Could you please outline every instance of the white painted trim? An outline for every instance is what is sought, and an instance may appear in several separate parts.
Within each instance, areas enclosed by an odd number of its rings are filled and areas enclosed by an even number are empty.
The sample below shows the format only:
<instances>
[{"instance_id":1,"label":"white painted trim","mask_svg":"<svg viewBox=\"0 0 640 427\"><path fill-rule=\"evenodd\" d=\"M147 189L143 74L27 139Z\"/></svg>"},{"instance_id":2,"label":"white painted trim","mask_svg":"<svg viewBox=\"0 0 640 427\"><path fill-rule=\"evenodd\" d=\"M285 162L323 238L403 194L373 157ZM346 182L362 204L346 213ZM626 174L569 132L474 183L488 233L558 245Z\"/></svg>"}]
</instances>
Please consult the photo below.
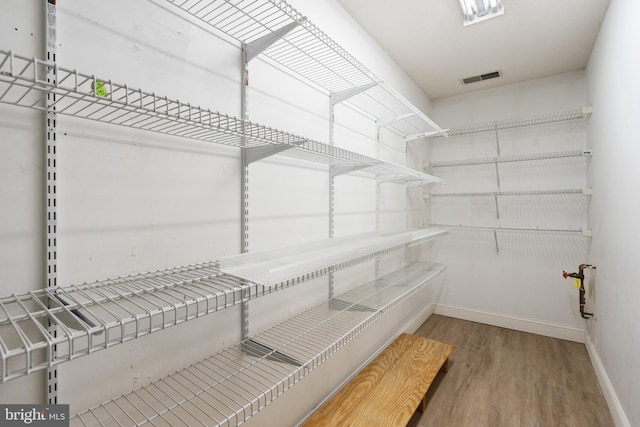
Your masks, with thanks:
<instances>
[{"instance_id":1,"label":"white painted trim","mask_svg":"<svg viewBox=\"0 0 640 427\"><path fill-rule=\"evenodd\" d=\"M572 341L580 343L585 343L585 330L563 325L546 322L502 314L478 310L465 307L458 307L441 304L435 304L434 314L447 316L515 330Z\"/></svg>"},{"instance_id":2,"label":"white painted trim","mask_svg":"<svg viewBox=\"0 0 640 427\"><path fill-rule=\"evenodd\" d=\"M587 331L585 334L585 345L593 366L595 373L608 405L616 427L631 427L627 417L618 398L614 388L608 376L594 344Z\"/></svg>"}]
</instances>

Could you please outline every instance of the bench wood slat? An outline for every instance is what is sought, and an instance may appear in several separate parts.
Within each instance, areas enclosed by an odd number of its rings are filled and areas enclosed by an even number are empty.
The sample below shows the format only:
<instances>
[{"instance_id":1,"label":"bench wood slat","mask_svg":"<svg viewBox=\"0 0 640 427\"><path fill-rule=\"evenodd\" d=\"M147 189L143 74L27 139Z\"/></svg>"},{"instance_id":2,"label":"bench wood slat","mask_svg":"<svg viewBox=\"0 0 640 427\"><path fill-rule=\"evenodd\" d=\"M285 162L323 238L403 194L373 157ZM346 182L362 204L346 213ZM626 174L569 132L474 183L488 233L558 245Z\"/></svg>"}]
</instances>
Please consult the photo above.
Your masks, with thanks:
<instances>
[{"instance_id":1,"label":"bench wood slat","mask_svg":"<svg viewBox=\"0 0 640 427\"><path fill-rule=\"evenodd\" d=\"M308 419L302 426L308 427L315 426L404 426L411 418L439 370L443 367L454 347L450 345L409 334L403 333Z\"/></svg>"}]
</instances>

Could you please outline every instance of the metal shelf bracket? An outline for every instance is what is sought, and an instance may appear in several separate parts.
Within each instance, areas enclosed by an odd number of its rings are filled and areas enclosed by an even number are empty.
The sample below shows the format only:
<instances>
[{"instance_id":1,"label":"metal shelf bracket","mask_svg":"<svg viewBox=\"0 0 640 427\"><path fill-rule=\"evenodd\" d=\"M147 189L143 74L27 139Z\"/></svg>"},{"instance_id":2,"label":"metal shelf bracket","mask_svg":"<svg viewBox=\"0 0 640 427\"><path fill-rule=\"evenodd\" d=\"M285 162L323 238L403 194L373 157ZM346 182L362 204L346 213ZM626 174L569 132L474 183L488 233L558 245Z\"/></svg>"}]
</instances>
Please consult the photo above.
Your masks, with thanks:
<instances>
[{"instance_id":1,"label":"metal shelf bracket","mask_svg":"<svg viewBox=\"0 0 640 427\"><path fill-rule=\"evenodd\" d=\"M331 93L330 97L331 99L331 105L334 106L344 101L365 91L369 89L378 85L375 81L371 83L367 84L347 89L337 92Z\"/></svg>"},{"instance_id":2,"label":"metal shelf bracket","mask_svg":"<svg viewBox=\"0 0 640 427\"><path fill-rule=\"evenodd\" d=\"M335 177L353 172L364 169L368 167L367 165L353 165L351 166L331 166L331 173L332 177Z\"/></svg>"},{"instance_id":3,"label":"metal shelf bracket","mask_svg":"<svg viewBox=\"0 0 640 427\"><path fill-rule=\"evenodd\" d=\"M261 146L251 147L246 149L246 160L248 164L261 160L279 153L292 148L292 146L286 145L267 145L265 146Z\"/></svg>"},{"instance_id":4,"label":"metal shelf bracket","mask_svg":"<svg viewBox=\"0 0 640 427\"><path fill-rule=\"evenodd\" d=\"M249 339L241 343L243 349L245 353L253 357L262 358L278 362L289 364L298 367L306 367L309 363L304 363L286 354L281 352L276 349L258 342L254 339Z\"/></svg>"},{"instance_id":5,"label":"metal shelf bracket","mask_svg":"<svg viewBox=\"0 0 640 427\"><path fill-rule=\"evenodd\" d=\"M381 175L378 182L380 183L395 182L402 182L404 179L404 177L396 175Z\"/></svg>"},{"instance_id":6,"label":"metal shelf bracket","mask_svg":"<svg viewBox=\"0 0 640 427\"><path fill-rule=\"evenodd\" d=\"M302 22L293 22L258 39L246 44L247 57L247 61L250 61L262 53L279 40L283 38L307 19L303 18Z\"/></svg>"},{"instance_id":7,"label":"metal shelf bracket","mask_svg":"<svg viewBox=\"0 0 640 427\"><path fill-rule=\"evenodd\" d=\"M407 142L418 139L432 137L432 136L441 135L445 132L449 130L448 129L444 129L441 131L435 131L420 133L421 134L408 135L404 137L405 142Z\"/></svg>"}]
</instances>

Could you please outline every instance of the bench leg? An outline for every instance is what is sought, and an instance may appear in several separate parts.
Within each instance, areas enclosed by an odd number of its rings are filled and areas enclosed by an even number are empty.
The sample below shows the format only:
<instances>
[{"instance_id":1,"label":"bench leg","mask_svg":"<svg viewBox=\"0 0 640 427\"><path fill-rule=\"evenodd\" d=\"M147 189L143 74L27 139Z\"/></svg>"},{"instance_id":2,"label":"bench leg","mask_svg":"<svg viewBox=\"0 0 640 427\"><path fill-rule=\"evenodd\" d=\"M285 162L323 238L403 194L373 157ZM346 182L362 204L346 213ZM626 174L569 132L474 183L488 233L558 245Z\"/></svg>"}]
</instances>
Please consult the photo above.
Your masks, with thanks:
<instances>
[{"instance_id":1,"label":"bench leg","mask_svg":"<svg viewBox=\"0 0 640 427\"><path fill-rule=\"evenodd\" d=\"M427 403L427 398L426 394L424 395L422 399L419 406L417 407L421 414L422 412L423 414L426 409Z\"/></svg>"},{"instance_id":2,"label":"bench leg","mask_svg":"<svg viewBox=\"0 0 640 427\"><path fill-rule=\"evenodd\" d=\"M422 414L426 410L427 402L428 404L427 398L427 394L425 393L418 407L418 409ZM447 358L444 362L440 369L440 372L444 372L444 373L448 372L449 364L449 359Z\"/></svg>"}]
</instances>

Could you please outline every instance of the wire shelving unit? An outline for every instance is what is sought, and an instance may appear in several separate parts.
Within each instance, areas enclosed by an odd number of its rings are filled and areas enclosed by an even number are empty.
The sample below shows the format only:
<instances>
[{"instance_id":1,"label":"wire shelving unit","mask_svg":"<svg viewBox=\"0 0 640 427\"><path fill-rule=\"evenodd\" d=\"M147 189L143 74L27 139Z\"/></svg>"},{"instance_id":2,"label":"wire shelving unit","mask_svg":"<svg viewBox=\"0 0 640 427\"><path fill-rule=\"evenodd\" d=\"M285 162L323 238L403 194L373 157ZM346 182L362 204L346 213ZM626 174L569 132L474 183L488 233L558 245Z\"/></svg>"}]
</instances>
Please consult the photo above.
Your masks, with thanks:
<instances>
[{"instance_id":1,"label":"wire shelving unit","mask_svg":"<svg viewBox=\"0 0 640 427\"><path fill-rule=\"evenodd\" d=\"M319 242L283 249L265 252L244 254L223 258L220 262L220 268L224 272L261 285L270 286L284 281L290 277L298 277L309 272L325 271L330 268L342 266L344 260L368 258L371 253L379 254L393 249L425 243L448 233L447 229L428 228L417 229L379 236L374 233L370 233L363 235L329 239Z\"/></svg>"},{"instance_id":2,"label":"wire shelving unit","mask_svg":"<svg viewBox=\"0 0 640 427\"><path fill-rule=\"evenodd\" d=\"M452 127L447 130L448 136L454 136L485 132L492 132L509 129L545 125L566 122L577 122L586 120L591 113L591 107L584 107L582 108L550 113L523 119L509 119ZM440 135L433 135L436 138Z\"/></svg>"},{"instance_id":3,"label":"wire shelving unit","mask_svg":"<svg viewBox=\"0 0 640 427\"><path fill-rule=\"evenodd\" d=\"M425 183L444 182L438 178L412 169L312 140L276 129L253 123L139 89L68 69L34 58L28 58L0 49L0 102L45 111L44 95L53 92L56 96L55 108L58 114L218 144L258 150L267 146L272 152L301 159L340 167L347 171L357 170L375 175L390 177L396 181ZM54 68L58 78L54 85L46 81L46 74Z\"/></svg>"},{"instance_id":4,"label":"wire shelving unit","mask_svg":"<svg viewBox=\"0 0 640 427\"><path fill-rule=\"evenodd\" d=\"M442 129L408 100L378 77L351 54L284 0L257 0L234 2L219 0L167 0L187 14L204 24L224 33L238 42L248 44L250 56L251 49L287 70L299 75L330 94L337 96L338 101L344 100L359 110L378 120L380 125L388 126L412 139L425 136L438 135L446 136L446 131ZM272 36L280 34L274 41Z\"/></svg>"},{"instance_id":5,"label":"wire shelving unit","mask_svg":"<svg viewBox=\"0 0 640 427\"><path fill-rule=\"evenodd\" d=\"M511 197L515 200L525 200L531 197L538 198L550 204L550 198L543 198L547 196L568 200L572 203L587 201L592 194L591 188L569 189L546 189L505 191L501 189L503 182L498 164L506 163L547 161L546 165L553 166L568 164L586 164L592 155L591 149L511 155L501 155L500 131L512 129L562 125L586 121L591 113L591 106L569 110L540 115L535 117L510 119L452 127L446 132L454 141L456 136L461 136L479 133L495 133L496 157L491 157L456 160L435 161L423 166L432 170L440 168L454 168L464 166L491 165L495 167L496 183L490 182L491 186L497 185L497 191L447 192L432 191L423 195L425 200L434 199L439 201L450 198L460 199L482 197L494 198L497 222L501 220L499 197ZM470 224L444 224L440 219L431 226L442 227L458 232L470 232L477 231L491 233L495 239L496 251L500 252L498 237L500 233L555 234L567 236L592 237L592 230L585 228L561 228L511 225L481 226Z\"/></svg>"},{"instance_id":6,"label":"wire shelving unit","mask_svg":"<svg viewBox=\"0 0 640 427\"><path fill-rule=\"evenodd\" d=\"M79 285L57 287L0 297L0 381L5 382L123 343L280 290L445 234L447 230L407 231L404 236L375 236L353 249L354 236L343 250L335 238L325 258L316 254L313 262L271 275L268 281L255 281L223 271L219 261L181 267ZM394 306L416 292L447 267L437 264L414 263L376 281L349 291L207 359L149 385L81 413L72 419L72 425L236 425L245 421L327 359ZM49 62L0 49L0 103L76 118L242 149L251 162L276 154L330 166L331 177L358 171L375 175L378 183L399 182L416 184L443 183L442 179L418 171L191 104ZM410 140L435 135L446 136L446 132L283 0L251 0L236 2L217 0L167 0L185 12L247 45L269 60L298 75L330 94L334 103L344 102L374 119L378 127L388 127ZM259 45L279 31L285 35L263 49Z\"/></svg>"},{"instance_id":7,"label":"wire shelving unit","mask_svg":"<svg viewBox=\"0 0 640 427\"><path fill-rule=\"evenodd\" d=\"M469 159L464 160L446 161L434 162L430 164L430 168L449 167L490 164L500 163L519 162L554 159L577 158L586 158L591 157L589 153L582 150L575 150L571 151L567 151L551 153L525 154L523 155L499 156L487 158Z\"/></svg>"},{"instance_id":8,"label":"wire shelving unit","mask_svg":"<svg viewBox=\"0 0 640 427\"><path fill-rule=\"evenodd\" d=\"M273 280L263 283L259 283L221 271L218 261L73 286L50 288L0 298L0 353L2 360L1 381L5 382L173 326L289 287L375 258L410 245L421 244L447 233L448 230L422 229L381 236L361 235L340 239L329 239L300 247L268 253L246 254L251 258L242 260L244 270L231 270L248 277L246 271L257 271ZM54 336L48 328L49 323L56 325L58 332ZM267 257L273 264L256 262ZM268 267L278 265L277 270Z\"/></svg>"},{"instance_id":9,"label":"wire shelving unit","mask_svg":"<svg viewBox=\"0 0 640 427\"><path fill-rule=\"evenodd\" d=\"M300 314L268 330L193 365L138 389L79 413L71 419L71 426L101 426L134 425L179 426L183 425L232 426L242 424L329 358L393 307L419 290L447 268L442 264L414 263L380 279L356 288Z\"/></svg>"},{"instance_id":10,"label":"wire shelving unit","mask_svg":"<svg viewBox=\"0 0 640 427\"><path fill-rule=\"evenodd\" d=\"M458 192L454 193L438 192L434 192L429 195L431 197L474 197L507 196L533 196L573 194L581 194L586 196L590 195L590 189L552 189L548 190L533 190L511 191L476 192Z\"/></svg>"},{"instance_id":11,"label":"wire shelving unit","mask_svg":"<svg viewBox=\"0 0 640 427\"><path fill-rule=\"evenodd\" d=\"M574 239L590 239L593 235L592 230L587 228L572 229L539 227L525 226L521 227L515 226L482 226L458 224L433 224L434 227L445 227L453 232L473 232L488 233L492 235L494 240L496 252L500 254L500 245L498 236L503 233L526 235L553 235L562 236Z\"/></svg>"},{"instance_id":12,"label":"wire shelving unit","mask_svg":"<svg viewBox=\"0 0 640 427\"><path fill-rule=\"evenodd\" d=\"M536 233L558 233L578 235L585 237L591 237L591 230L581 228L577 229L561 229L538 227L533 227L497 226L493 227L487 226L462 225L462 224L457 225L453 224L433 224L432 227L441 227L446 228L452 231L477 231L500 232L513 232Z\"/></svg>"}]
</instances>

